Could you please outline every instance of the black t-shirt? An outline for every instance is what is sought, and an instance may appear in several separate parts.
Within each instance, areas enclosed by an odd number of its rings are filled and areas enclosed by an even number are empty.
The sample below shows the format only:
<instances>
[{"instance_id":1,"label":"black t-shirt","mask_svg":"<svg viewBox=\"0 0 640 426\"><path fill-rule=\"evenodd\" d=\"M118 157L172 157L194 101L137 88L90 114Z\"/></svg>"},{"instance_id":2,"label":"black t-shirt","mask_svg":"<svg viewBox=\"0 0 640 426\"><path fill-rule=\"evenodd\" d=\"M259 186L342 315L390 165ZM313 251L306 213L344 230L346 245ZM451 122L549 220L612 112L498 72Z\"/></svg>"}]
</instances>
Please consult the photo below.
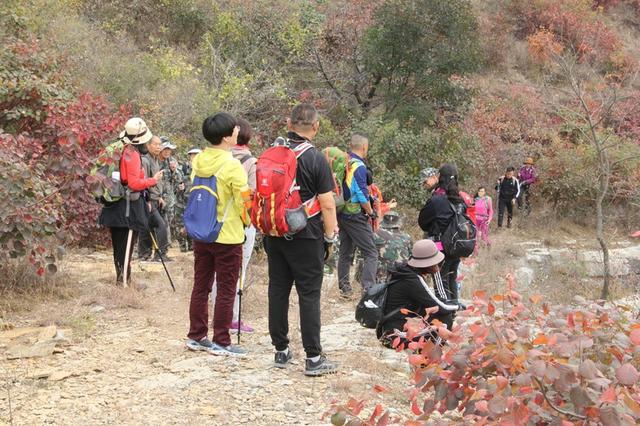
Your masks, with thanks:
<instances>
[{"instance_id":1,"label":"black t-shirt","mask_svg":"<svg viewBox=\"0 0 640 426\"><path fill-rule=\"evenodd\" d=\"M298 159L296 173L296 179L302 201L304 202L319 194L327 193L332 191L334 187L333 176L328 162L323 154L315 148L311 148L302 154ZM307 226L301 231L294 235L294 239L322 239L324 234L323 224L321 214L308 219ZM291 147L294 148L300 144L309 141L294 132L289 132L287 136L291 143Z\"/></svg>"}]
</instances>

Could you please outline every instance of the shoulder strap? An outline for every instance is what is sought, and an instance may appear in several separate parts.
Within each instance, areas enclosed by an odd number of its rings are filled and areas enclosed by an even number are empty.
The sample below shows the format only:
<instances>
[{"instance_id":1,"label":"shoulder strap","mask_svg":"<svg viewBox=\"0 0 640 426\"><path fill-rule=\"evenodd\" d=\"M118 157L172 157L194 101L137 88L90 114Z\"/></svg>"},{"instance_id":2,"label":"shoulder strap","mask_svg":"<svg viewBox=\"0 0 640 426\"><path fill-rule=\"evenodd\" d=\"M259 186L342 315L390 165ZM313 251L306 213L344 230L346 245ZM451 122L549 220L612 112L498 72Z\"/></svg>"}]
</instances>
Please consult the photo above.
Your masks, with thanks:
<instances>
[{"instance_id":1,"label":"shoulder strap","mask_svg":"<svg viewBox=\"0 0 640 426\"><path fill-rule=\"evenodd\" d=\"M313 145L308 142L303 142L303 143L292 149L296 154L296 158L298 158L304 153L309 150L313 148Z\"/></svg>"},{"instance_id":2,"label":"shoulder strap","mask_svg":"<svg viewBox=\"0 0 640 426\"><path fill-rule=\"evenodd\" d=\"M246 154L240 159L240 163L243 164L250 159L254 157L253 156L252 154Z\"/></svg>"},{"instance_id":3,"label":"shoulder strap","mask_svg":"<svg viewBox=\"0 0 640 426\"><path fill-rule=\"evenodd\" d=\"M392 317L401 311L402 308L397 308L385 315L384 315L378 323L379 325L384 323ZM384 291L388 291L388 287L397 282L401 280L399 279L392 279L387 283L387 287ZM385 308L387 302L385 298Z\"/></svg>"}]
</instances>

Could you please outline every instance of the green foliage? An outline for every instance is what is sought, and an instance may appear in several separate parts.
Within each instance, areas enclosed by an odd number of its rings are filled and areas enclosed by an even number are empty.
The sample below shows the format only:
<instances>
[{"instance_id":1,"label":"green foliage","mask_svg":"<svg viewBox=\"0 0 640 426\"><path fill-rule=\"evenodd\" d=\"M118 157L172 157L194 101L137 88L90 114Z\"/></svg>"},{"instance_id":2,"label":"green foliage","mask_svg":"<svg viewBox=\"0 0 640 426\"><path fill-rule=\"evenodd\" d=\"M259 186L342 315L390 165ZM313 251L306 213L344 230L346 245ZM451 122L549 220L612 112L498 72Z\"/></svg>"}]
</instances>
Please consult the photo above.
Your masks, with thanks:
<instances>
[{"instance_id":1,"label":"green foliage","mask_svg":"<svg viewBox=\"0 0 640 426\"><path fill-rule=\"evenodd\" d=\"M426 197L419 181L419 172L424 167L438 167L445 162L455 163L458 167L462 184L470 182L468 174L474 164L481 161L481 152L478 148L478 141L466 135L454 126L444 130L424 129L420 131L402 127L398 121L385 121L378 119L370 119L356 127L356 131L368 136L370 142L369 161L373 170L375 180L383 191L385 199L396 198L400 204L418 207L424 203Z\"/></svg>"},{"instance_id":2,"label":"green foliage","mask_svg":"<svg viewBox=\"0 0 640 426\"><path fill-rule=\"evenodd\" d=\"M477 24L469 2L465 0L456 0L444 2L435 0L391 0L383 3L375 13L375 22L368 30L362 42L364 51L364 61L366 69L375 81L379 81L378 89L385 100L385 112L404 121L413 118L433 117L439 108L454 109L469 99L468 92L454 82L451 76L461 76L477 70L481 59L476 36Z\"/></svg>"}]
</instances>

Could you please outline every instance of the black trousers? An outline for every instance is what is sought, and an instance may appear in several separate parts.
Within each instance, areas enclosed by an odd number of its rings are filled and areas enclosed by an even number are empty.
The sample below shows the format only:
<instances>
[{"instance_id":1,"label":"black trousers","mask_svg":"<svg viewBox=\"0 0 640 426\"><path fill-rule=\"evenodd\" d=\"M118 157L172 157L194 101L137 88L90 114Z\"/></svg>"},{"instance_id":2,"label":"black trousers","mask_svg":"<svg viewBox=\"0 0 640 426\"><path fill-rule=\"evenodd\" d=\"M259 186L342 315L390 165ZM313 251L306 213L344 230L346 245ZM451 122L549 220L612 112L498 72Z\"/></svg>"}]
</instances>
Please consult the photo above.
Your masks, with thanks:
<instances>
[{"instance_id":1,"label":"black trousers","mask_svg":"<svg viewBox=\"0 0 640 426\"><path fill-rule=\"evenodd\" d=\"M154 236L158 245L159 250L161 254L165 254L169 246L168 237L168 229L165 221L158 209L158 205L156 201L152 201L151 204L152 208L149 217L149 228L154 231ZM138 249L138 254L140 258L150 256L152 252L152 240L149 232L144 232L140 234Z\"/></svg>"},{"instance_id":2,"label":"black trousers","mask_svg":"<svg viewBox=\"0 0 640 426\"><path fill-rule=\"evenodd\" d=\"M123 276L125 260L125 256L127 248L127 244L129 228L118 227L110 228L113 248L113 255L116 272L116 282L123 282ZM134 245L138 236L138 232L132 231L132 237L129 249L129 259L127 267L127 275L129 279L131 276L131 259Z\"/></svg>"},{"instance_id":3,"label":"black trousers","mask_svg":"<svg viewBox=\"0 0 640 426\"><path fill-rule=\"evenodd\" d=\"M272 342L276 350L283 351L288 347L289 341L288 335L289 329L288 313L289 307L289 299L294 281L299 302L300 324L303 346L307 356L311 358L319 355L323 352L320 341L321 319L321 291L323 279L323 268L324 246L322 240L300 239L288 240L276 237L265 237L264 244L268 259L268 266L269 286L268 290L269 306L269 330Z\"/></svg>"},{"instance_id":4,"label":"black trousers","mask_svg":"<svg viewBox=\"0 0 640 426\"><path fill-rule=\"evenodd\" d=\"M449 300L455 300L459 299L458 289L457 284L457 280L458 270L460 263L460 258L453 258L446 256L441 266L440 272L441 274L443 284Z\"/></svg>"},{"instance_id":5,"label":"black trousers","mask_svg":"<svg viewBox=\"0 0 640 426\"><path fill-rule=\"evenodd\" d=\"M508 213L508 223L510 223L513 217L513 208L512 199L507 199L500 197L498 201L498 226L501 227L503 223L504 214L506 209Z\"/></svg>"}]
</instances>

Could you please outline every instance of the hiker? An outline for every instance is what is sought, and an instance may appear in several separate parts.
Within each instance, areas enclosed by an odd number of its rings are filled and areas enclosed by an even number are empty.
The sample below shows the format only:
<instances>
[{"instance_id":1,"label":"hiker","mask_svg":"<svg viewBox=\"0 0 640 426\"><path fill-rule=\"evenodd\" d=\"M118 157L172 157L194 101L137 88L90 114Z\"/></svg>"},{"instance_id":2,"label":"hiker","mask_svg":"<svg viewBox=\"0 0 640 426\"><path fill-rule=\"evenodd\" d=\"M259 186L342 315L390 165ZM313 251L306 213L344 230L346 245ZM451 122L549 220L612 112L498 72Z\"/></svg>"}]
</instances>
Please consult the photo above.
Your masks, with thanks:
<instances>
[{"instance_id":1,"label":"hiker","mask_svg":"<svg viewBox=\"0 0 640 426\"><path fill-rule=\"evenodd\" d=\"M517 198L518 208L520 210L525 209L525 212L530 213L531 208L530 203L530 192L531 186L537 182L537 172L534 166L534 162L533 158L529 157L524 162L524 163L519 170L518 177L520 184L520 193Z\"/></svg>"},{"instance_id":2,"label":"hiker","mask_svg":"<svg viewBox=\"0 0 640 426\"><path fill-rule=\"evenodd\" d=\"M490 196L487 195L485 187L481 186L478 189L475 195L475 210L479 240L481 240L488 248L491 245L489 237L489 227L493 217L493 202Z\"/></svg>"},{"instance_id":3,"label":"hiker","mask_svg":"<svg viewBox=\"0 0 640 426\"><path fill-rule=\"evenodd\" d=\"M382 246L379 250L379 262L377 275L379 281L388 279L388 273L396 264L408 261L411 253L412 245L411 237L406 233L402 231L403 221L399 214L395 211L390 211L384 215L381 224L380 229L376 234L376 245L381 239L383 242Z\"/></svg>"},{"instance_id":4,"label":"hiker","mask_svg":"<svg viewBox=\"0 0 640 426\"><path fill-rule=\"evenodd\" d=\"M429 240L433 240L440 251L445 251L440 238L455 217L454 208L466 211L466 204L459 194L458 183L458 171L455 165L444 163L439 170L439 180L431 198L426 203L419 213L418 224ZM440 268L443 283L447 298L453 303L457 304L459 296L457 282L457 276L460 258L447 256L445 252L444 261Z\"/></svg>"},{"instance_id":5,"label":"hiker","mask_svg":"<svg viewBox=\"0 0 640 426\"><path fill-rule=\"evenodd\" d=\"M127 195L115 203L104 204L99 219L100 225L110 228L113 248L113 254L116 273L116 283L122 283L126 265L126 274L129 278L131 274L130 262L132 253L138 234L148 232L148 221L145 201L141 193L156 185L163 175L163 171L158 171L151 177L145 177L145 173L141 165L141 155L147 152L147 144L153 135L142 118L131 118L127 122L119 137L125 144L120 160L119 169L119 177L121 182L127 189ZM128 247L127 245L129 231L132 231ZM128 253L128 259L124 259Z\"/></svg>"},{"instance_id":6,"label":"hiker","mask_svg":"<svg viewBox=\"0 0 640 426\"><path fill-rule=\"evenodd\" d=\"M349 276L356 248L360 249L363 259L362 287L365 290L374 285L376 281L377 251L373 236L372 221L377 220L377 215L370 202L367 184L367 171L364 161L368 153L369 143L366 137L355 133L351 139L349 157L349 164L347 174L343 183L343 190L345 205L338 216L340 247L338 263L338 277L341 296L347 298L353 296Z\"/></svg>"},{"instance_id":7,"label":"hiker","mask_svg":"<svg viewBox=\"0 0 640 426\"><path fill-rule=\"evenodd\" d=\"M406 320L417 315L423 316L429 324L436 319L446 325L447 329L451 330L455 311L461 310L461 306L456 303L449 303L439 294L434 291L431 285L427 284L427 280L432 281L434 288L441 288L442 284L438 265L444 260L444 255L432 240L424 239L418 241L413 245L410 259L406 262L397 266L390 274L385 306L384 304L383 316L376 329L376 334L384 346L391 348L393 340L397 337L401 337L401 342L408 343L404 330ZM421 336L442 343L435 330L415 337L416 342ZM436 313L426 316L426 309L436 307L440 308ZM399 311L406 308L410 313L404 314Z\"/></svg>"},{"instance_id":8,"label":"hiker","mask_svg":"<svg viewBox=\"0 0 640 426\"><path fill-rule=\"evenodd\" d=\"M331 170L325 156L311 144L319 129L319 118L315 106L303 102L294 107L287 122L288 131L286 144L298 155L295 177L302 203L307 203L307 210L315 213L319 208L321 213L308 217L306 225L297 233L283 237L265 234L264 244L268 260L269 290L269 332L276 351L274 358L276 368L285 368L293 357L288 338L289 325L288 316L290 294L294 280L299 301L301 335L306 357L304 375L317 376L335 372L338 366L329 361L323 353L320 340L321 320L321 293L323 278L323 264L335 239L336 222L335 203L333 196L334 183ZM258 188L251 215L257 215L256 207L261 189L260 176L258 176ZM257 176L263 172L258 165Z\"/></svg>"},{"instance_id":9,"label":"hiker","mask_svg":"<svg viewBox=\"0 0 640 426\"><path fill-rule=\"evenodd\" d=\"M513 206L520 193L520 185L518 179L514 176L515 172L515 168L510 166L506 170L505 174L498 179L495 188L498 193L498 228L502 228L505 210L506 208L508 214L507 223L507 228L511 228L511 226L513 215Z\"/></svg>"},{"instance_id":10,"label":"hiker","mask_svg":"<svg viewBox=\"0 0 640 426\"><path fill-rule=\"evenodd\" d=\"M237 123L240 128L237 139L237 144L230 149L233 157L239 160L248 178L248 185L252 193L255 192L256 184L256 166L257 160L251 153L248 144L252 137L253 131L249 122L241 118L237 118ZM251 224L244 229L245 239L242 248L242 267L246 272L253 252L256 236L256 228ZM233 320L230 327L231 332L253 333L254 329L251 325L239 320L239 297L236 297L233 307ZM216 288L215 283L212 292L212 299L215 300ZM240 288L240 282L238 281L237 293Z\"/></svg>"},{"instance_id":11,"label":"hiker","mask_svg":"<svg viewBox=\"0 0 640 426\"><path fill-rule=\"evenodd\" d=\"M172 224L172 234L178 243L180 251L184 253L185 252L192 251L192 242L186 233L184 226L183 215L187 204L188 196L186 189L186 184L183 176L183 181L178 183L176 194L176 199L174 220Z\"/></svg>"},{"instance_id":12,"label":"hiker","mask_svg":"<svg viewBox=\"0 0 640 426\"><path fill-rule=\"evenodd\" d=\"M141 261L161 262L160 255L165 262L173 261L167 255L168 245L169 247L167 225L162 215L166 202L162 197L164 185L163 181L158 181L156 185L149 188L148 193L149 199L147 203L147 207L149 214L149 228L144 232L140 234L138 249L138 256ZM145 171L145 176L152 176L156 173L161 170L160 160L160 155L162 148L161 139L154 135L148 143L148 153L142 156L142 166ZM157 248L154 247L151 233L157 244ZM152 250L156 250L152 259Z\"/></svg>"},{"instance_id":13,"label":"hiker","mask_svg":"<svg viewBox=\"0 0 640 426\"><path fill-rule=\"evenodd\" d=\"M188 153L188 158L186 162L182 164L181 169L183 177L183 183L178 185L178 189L176 195L176 229L177 227L176 237L178 241L181 252L193 251L192 240L187 234L184 225L183 215L187 204L190 190L192 185L191 182L192 162L196 155L203 151L198 148L192 148ZM187 173L185 175L185 169Z\"/></svg>"},{"instance_id":14,"label":"hiker","mask_svg":"<svg viewBox=\"0 0 640 426\"><path fill-rule=\"evenodd\" d=\"M194 259L194 284L191 296L189 312L190 324L186 346L191 350L204 350L216 355L235 356L245 356L246 350L232 344L229 332L233 318L233 307L236 294L236 287L242 262L242 244L245 238L244 227L249 224L248 208L250 201L250 192L247 182L247 176L239 161L234 159L230 151L236 143L240 129L234 117L222 111L205 119L202 126L203 136L211 145L193 159L193 173L194 177L206 178L217 177L217 211L212 213L217 215L217 221L223 225L214 243L193 241ZM215 307L213 317L213 340L208 339L208 301L215 278L216 283Z\"/></svg>"},{"instance_id":15,"label":"hiker","mask_svg":"<svg viewBox=\"0 0 640 426\"><path fill-rule=\"evenodd\" d=\"M176 195L178 184L184 180L181 170L177 168L177 161L173 156L173 152L177 147L171 143L168 137L162 135L161 139L162 143L160 157L161 161L160 165L164 173L163 188L162 199L166 202L162 214L167 226L168 244L171 245L176 236L172 232L175 215Z\"/></svg>"},{"instance_id":16,"label":"hiker","mask_svg":"<svg viewBox=\"0 0 640 426\"><path fill-rule=\"evenodd\" d=\"M203 151L196 147L190 149L187 153L187 160L182 165L182 171L184 178L190 182L191 178L192 170L192 165L193 161L197 154L201 153Z\"/></svg>"},{"instance_id":17,"label":"hiker","mask_svg":"<svg viewBox=\"0 0 640 426\"><path fill-rule=\"evenodd\" d=\"M420 179L423 189L431 196L436 187L438 183L439 179L439 173L438 169L432 167L428 167L420 171Z\"/></svg>"},{"instance_id":18,"label":"hiker","mask_svg":"<svg viewBox=\"0 0 640 426\"><path fill-rule=\"evenodd\" d=\"M170 158L168 172L165 170L165 177L168 173L169 178L165 180L165 195L162 197L167 200L166 214L166 218L169 231L169 239L170 243L178 239L178 235L180 230L180 226L181 218L178 217L177 208L178 210L178 197L181 187L184 193L184 178L181 169L178 164L178 161L174 158Z\"/></svg>"}]
</instances>

